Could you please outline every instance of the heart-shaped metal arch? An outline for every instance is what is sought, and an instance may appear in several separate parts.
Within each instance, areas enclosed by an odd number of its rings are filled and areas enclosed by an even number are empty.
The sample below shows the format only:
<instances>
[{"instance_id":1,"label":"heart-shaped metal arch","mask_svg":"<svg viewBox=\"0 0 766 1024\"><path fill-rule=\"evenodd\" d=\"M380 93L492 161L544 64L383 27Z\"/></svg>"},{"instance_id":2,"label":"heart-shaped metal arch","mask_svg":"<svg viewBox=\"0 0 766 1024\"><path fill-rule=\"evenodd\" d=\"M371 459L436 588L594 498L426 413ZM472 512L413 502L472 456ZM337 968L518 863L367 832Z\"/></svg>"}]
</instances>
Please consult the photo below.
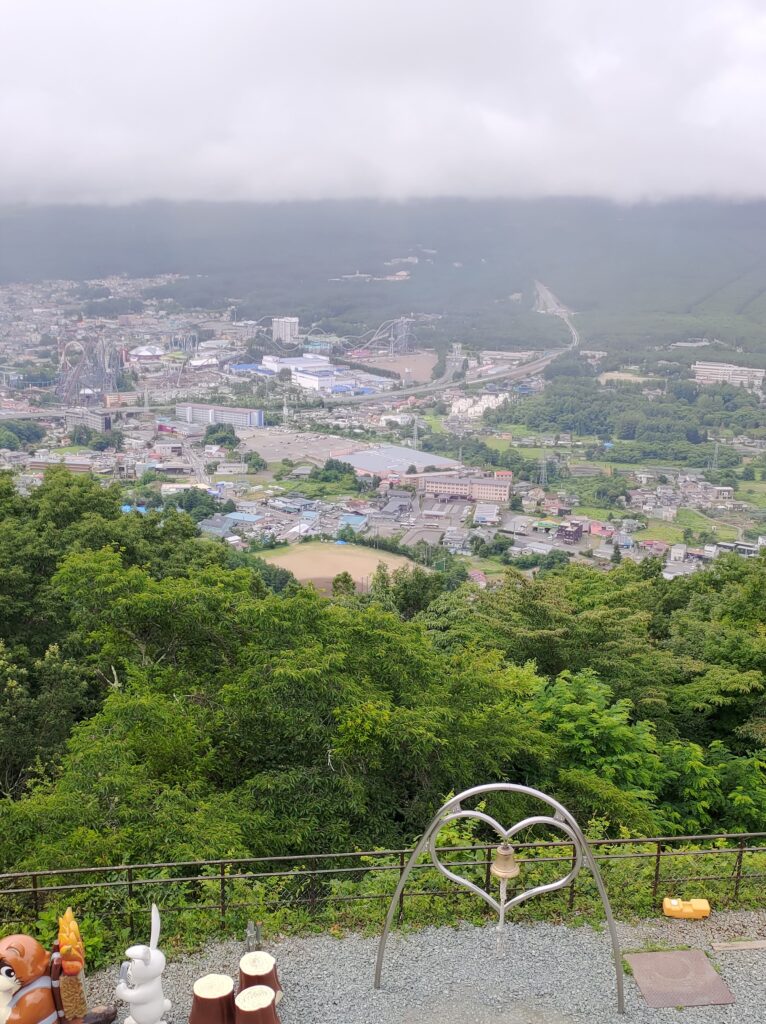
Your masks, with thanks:
<instances>
[{"instance_id":1,"label":"heart-shaped metal arch","mask_svg":"<svg viewBox=\"0 0 766 1024\"><path fill-rule=\"evenodd\" d=\"M391 900L382 933L379 941L375 967L374 986L379 989L387 938L409 875L423 853L428 849L433 863L442 874L478 895L503 917L505 909L541 893L561 888L570 883L578 873L584 860L594 878L604 909L611 941L616 981L618 1013L624 1013L624 990L621 949L607 893L594 855L576 820L562 804L540 790L516 783L500 782L477 786L465 791L450 799L439 809L413 850L408 862L402 872ZM471 818L483 821L495 830L502 839L509 839L523 828L536 824L544 824L563 831L574 844L575 861L568 875L556 882L534 888L502 904L472 882L453 873L439 860L436 851L435 838L446 823L462 818ZM538 816L525 819L506 829L495 819L481 811L463 811L462 802L471 798L480 797L493 792L517 793L540 801L553 810L553 816Z\"/></svg>"},{"instance_id":2,"label":"heart-shaped metal arch","mask_svg":"<svg viewBox=\"0 0 766 1024\"><path fill-rule=\"evenodd\" d=\"M529 817L506 829L493 817L483 812L462 809L442 818L438 825L431 833L428 842L428 847L432 862L441 873L454 882L468 889L480 897L500 915L510 908L536 896L563 888L572 882L582 867L582 852L574 832L564 821L547 815ZM468 879L453 872L440 860L436 848L437 837L442 829L451 822L459 819L472 819L481 821L493 828L502 842L506 842L521 831L535 825L545 825L559 829L566 834L573 844L575 855L572 867L564 877L553 882L533 887L501 903L488 892Z\"/></svg>"}]
</instances>

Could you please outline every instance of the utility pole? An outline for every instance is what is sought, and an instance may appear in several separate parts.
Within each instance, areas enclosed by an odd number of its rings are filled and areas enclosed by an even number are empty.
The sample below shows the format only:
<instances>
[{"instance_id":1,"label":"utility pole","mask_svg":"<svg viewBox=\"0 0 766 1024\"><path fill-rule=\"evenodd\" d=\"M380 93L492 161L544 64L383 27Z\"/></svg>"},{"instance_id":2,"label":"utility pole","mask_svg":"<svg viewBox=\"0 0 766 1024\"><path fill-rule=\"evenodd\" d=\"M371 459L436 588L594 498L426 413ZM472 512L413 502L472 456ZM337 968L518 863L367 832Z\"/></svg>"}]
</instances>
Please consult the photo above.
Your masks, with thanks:
<instances>
[{"instance_id":1,"label":"utility pole","mask_svg":"<svg viewBox=\"0 0 766 1024\"><path fill-rule=\"evenodd\" d=\"M547 468L547 459L545 455L543 455L540 460L539 481L539 485L544 489L546 488L548 483Z\"/></svg>"}]
</instances>

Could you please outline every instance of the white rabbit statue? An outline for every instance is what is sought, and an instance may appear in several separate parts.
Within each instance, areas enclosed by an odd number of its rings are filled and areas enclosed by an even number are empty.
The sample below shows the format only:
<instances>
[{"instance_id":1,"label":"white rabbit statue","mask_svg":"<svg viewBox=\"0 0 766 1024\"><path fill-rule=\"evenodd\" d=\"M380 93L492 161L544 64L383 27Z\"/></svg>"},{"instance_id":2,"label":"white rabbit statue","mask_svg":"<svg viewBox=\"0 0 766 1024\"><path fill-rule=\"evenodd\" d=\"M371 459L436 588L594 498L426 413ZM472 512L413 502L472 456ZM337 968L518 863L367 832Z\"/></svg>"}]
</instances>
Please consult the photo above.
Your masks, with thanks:
<instances>
[{"instance_id":1,"label":"white rabbit statue","mask_svg":"<svg viewBox=\"0 0 766 1024\"><path fill-rule=\"evenodd\" d=\"M149 946L141 945L132 946L126 950L126 956L132 961L123 963L115 993L117 999L130 1004L131 1014L125 1020L124 1024L165 1024L162 1016L171 1010L171 1002L163 996L162 976L166 963L165 955L157 948L160 931L160 915L156 905L152 903L151 914L151 932Z\"/></svg>"}]
</instances>

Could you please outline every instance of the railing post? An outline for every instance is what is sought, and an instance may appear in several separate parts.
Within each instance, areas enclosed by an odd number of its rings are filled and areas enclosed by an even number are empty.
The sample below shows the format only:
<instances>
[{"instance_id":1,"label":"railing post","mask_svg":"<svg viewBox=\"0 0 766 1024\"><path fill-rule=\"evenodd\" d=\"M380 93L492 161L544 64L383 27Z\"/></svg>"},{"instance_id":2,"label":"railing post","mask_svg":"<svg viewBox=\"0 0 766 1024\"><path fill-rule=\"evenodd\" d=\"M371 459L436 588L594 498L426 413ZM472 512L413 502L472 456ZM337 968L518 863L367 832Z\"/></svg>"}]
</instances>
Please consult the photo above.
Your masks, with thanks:
<instances>
[{"instance_id":1,"label":"railing post","mask_svg":"<svg viewBox=\"0 0 766 1024\"><path fill-rule=\"evenodd\" d=\"M311 874L309 884L309 904L312 916L316 914L317 898L317 878L318 862L315 858L310 861L310 870Z\"/></svg>"},{"instance_id":2,"label":"railing post","mask_svg":"<svg viewBox=\"0 0 766 1024\"><path fill-rule=\"evenodd\" d=\"M32 874L31 879L31 886L33 890L33 904L36 915L39 915L40 910L40 906L38 888L38 879L36 874Z\"/></svg>"},{"instance_id":3,"label":"railing post","mask_svg":"<svg viewBox=\"0 0 766 1024\"><path fill-rule=\"evenodd\" d=\"M399 898L399 907L397 924L401 924L403 918L404 906L404 889L402 889ZM400 881L404 872L405 862L404 851L400 851L399 856L399 877Z\"/></svg>"},{"instance_id":4,"label":"railing post","mask_svg":"<svg viewBox=\"0 0 766 1024\"><path fill-rule=\"evenodd\" d=\"M133 911L133 871L132 866L128 866L127 871L128 910L128 923L131 934L133 933L134 920Z\"/></svg>"},{"instance_id":5,"label":"railing post","mask_svg":"<svg viewBox=\"0 0 766 1024\"><path fill-rule=\"evenodd\" d=\"M486 860L485 869L485 890L489 893L491 885L491 867L493 847L487 846L485 849L485 856Z\"/></svg>"},{"instance_id":6,"label":"railing post","mask_svg":"<svg viewBox=\"0 0 766 1024\"><path fill-rule=\"evenodd\" d=\"M568 909L570 912L574 909L575 897L576 876L575 876L569 886ZM574 869L577 860L575 843L572 843L572 869Z\"/></svg>"},{"instance_id":7,"label":"railing post","mask_svg":"<svg viewBox=\"0 0 766 1024\"><path fill-rule=\"evenodd\" d=\"M653 901L657 899L659 885L662 853L662 846L660 842L657 843L654 872L652 888L652 897Z\"/></svg>"},{"instance_id":8,"label":"railing post","mask_svg":"<svg viewBox=\"0 0 766 1024\"><path fill-rule=\"evenodd\" d=\"M734 901L738 903L742 872L742 868L744 849L744 839L740 839L736 861L735 872L734 897Z\"/></svg>"},{"instance_id":9,"label":"railing post","mask_svg":"<svg viewBox=\"0 0 766 1024\"><path fill-rule=\"evenodd\" d=\"M220 910L221 920L220 925L222 929L225 927L226 917L226 878L225 869L226 865L222 862L220 866Z\"/></svg>"}]
</instances>

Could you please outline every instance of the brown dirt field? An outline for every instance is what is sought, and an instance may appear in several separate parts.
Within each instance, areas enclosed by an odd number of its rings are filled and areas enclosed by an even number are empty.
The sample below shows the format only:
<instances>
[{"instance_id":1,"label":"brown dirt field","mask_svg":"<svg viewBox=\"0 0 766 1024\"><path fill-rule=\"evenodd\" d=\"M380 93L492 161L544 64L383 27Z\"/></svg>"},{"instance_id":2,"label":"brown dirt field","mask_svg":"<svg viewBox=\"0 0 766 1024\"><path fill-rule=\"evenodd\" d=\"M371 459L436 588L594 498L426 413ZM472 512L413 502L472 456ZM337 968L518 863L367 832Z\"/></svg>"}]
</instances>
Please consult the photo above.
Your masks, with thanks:
<instances>
[{"instance_id":1,"label":"brown dirt field","mask_svg":"<svg viewBox=\"0 0 766 1024\"><path fill-rule=\"evenodd\" d=\"M407 354L399 354L392 356L378 356L368 359L358 360L373 369L377 368L395 371L403 377L405 369L409 369L413 383L427 383L431 378L431 372L437 360L436 352L416 352Z\"/></svg>"},{"instance_id":2,"label":"brown dirt field","mask_svg":"<svg viewBox=\"0 0 766 1024\"><path fill-rule=\"evenodd\" d=\"M403 565L415 565L405 557L369 548L323 542L312 542L305 544L298 544L272 552L259 553L266 561L289 570L302 582L312 582L320 591L330 593L333 576L345 571L349 572L360 590L367 590L370 578L380 562L384 562L392 571Z\"/></svg>"}]
</instances>

